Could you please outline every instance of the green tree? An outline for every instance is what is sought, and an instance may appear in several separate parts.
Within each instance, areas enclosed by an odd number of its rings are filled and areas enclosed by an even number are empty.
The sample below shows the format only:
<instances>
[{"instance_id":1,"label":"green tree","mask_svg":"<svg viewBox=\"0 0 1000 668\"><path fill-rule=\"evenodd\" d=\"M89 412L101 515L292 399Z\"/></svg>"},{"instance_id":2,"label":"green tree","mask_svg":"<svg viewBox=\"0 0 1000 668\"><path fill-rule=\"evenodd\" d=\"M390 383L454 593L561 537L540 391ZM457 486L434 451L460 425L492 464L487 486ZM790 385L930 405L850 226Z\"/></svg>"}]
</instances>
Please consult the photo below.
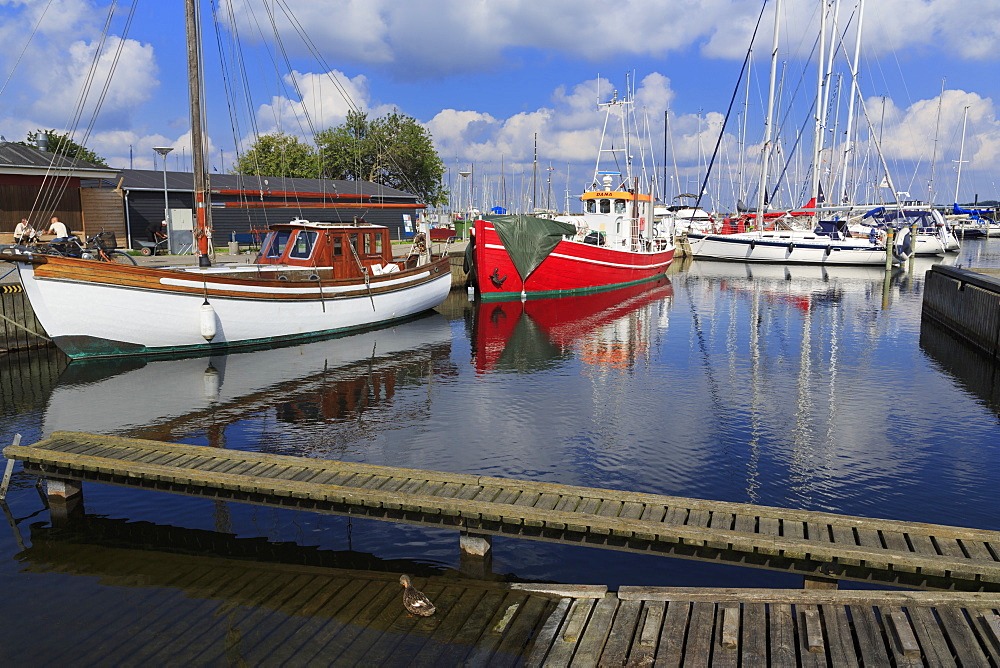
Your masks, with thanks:
<instances>
[{"instance_id":1,"label":"green tree","mask_svg":"<svg viewBox=\"0 0 1000 668\"><path fill-rule=\"evenodd\" d=\"M229 173L268 177L317 178L319 174L316 154L313 148L292 135L278 132L259 136L249 150L238 158Z\"/></svg>"},{"instance_id":2,"label":"green tree","mask_svg":"<svg viewBox=\"0 0 1000 668\"><path fill-rule=\"evenodd\" d=\"M328 178L348 180L365 180L415 194L421 200L432 207L447 203L447 193L443 185L444 165L435 151L430 133L412 118L394 111L385 117L369 119L366 113L351 111L342 125L319 132L316 138L323 175Z\"/></svg>"},{"instance_id":3,"label":"green tree","mask_svg":"<svg viewBox=\"0 0 1000 668\"><path fill-rule=\"evenodd\" d=\"M108 166L104 158L69 138L69 133L60 133L53 129L45 130L40 130L33 132L28 132L25 142L16 142L22 145L36 147L39 136L45 136L48 141L47 150L52 153L102 166Z\"/></svg>"}]
</instances>

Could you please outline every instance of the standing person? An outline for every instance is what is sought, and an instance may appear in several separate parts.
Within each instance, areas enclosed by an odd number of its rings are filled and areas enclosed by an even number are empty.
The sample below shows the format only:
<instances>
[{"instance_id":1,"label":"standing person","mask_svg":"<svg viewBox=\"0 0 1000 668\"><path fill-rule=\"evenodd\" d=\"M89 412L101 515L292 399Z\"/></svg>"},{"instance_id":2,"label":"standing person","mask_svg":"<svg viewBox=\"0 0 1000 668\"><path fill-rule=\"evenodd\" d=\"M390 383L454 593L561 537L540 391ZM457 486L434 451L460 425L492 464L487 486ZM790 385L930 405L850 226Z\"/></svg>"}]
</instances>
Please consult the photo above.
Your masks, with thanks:
<instances>
[{"instance_id":1,"label":"standing person","mask_svg":"<svg viewBox=\"0 0 1000 668\"><path fill-rule=\"evenodd\" d=\"M63 242L67 240L70 235L66 225L59 220L58 216L53 216L50 221L50 226L47 233L55 235L55 238L51 241L54 243Z\"/></svg>"},{"instance_id":2,"label":"standing person","mask_svg":"<svg viewBox=\"0 0 1000 668\"><path fill-rule=\"evenodd\" d=\"M35 230L32 228L27 219L22 218L15 228L14 233L14 243L20 245L28 244L32 241L36 234Z\"/></svg>"}]
</instances>

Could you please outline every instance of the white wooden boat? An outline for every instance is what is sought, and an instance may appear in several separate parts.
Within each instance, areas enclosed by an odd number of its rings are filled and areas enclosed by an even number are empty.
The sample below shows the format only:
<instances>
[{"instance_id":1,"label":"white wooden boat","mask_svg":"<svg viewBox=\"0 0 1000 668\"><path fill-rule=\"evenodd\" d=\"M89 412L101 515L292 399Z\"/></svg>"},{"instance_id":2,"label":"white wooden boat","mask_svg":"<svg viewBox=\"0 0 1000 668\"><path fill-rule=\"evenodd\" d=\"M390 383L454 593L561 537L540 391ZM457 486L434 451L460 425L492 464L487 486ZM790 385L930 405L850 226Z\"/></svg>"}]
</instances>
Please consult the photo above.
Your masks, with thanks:
<instances>
[{"instance_id":1,"label":"white wooden boat","mask_svg":"<svg viewBox=\"0 0 1000 668\"><path fill-rule=\"evenodd\" d=\"M0 253L0 259L16 262L24 289L41 324L59 348L72 358L161 354L189 354L254 345L320 338L400 320L437 306L445 299L451 287L450 264L448 257L433 257L425 251L400 260L393 260L388 227L374 225L295 222L273 225L254 264L160 268L118 264L47 255Z\"/></svg>"}]
</instances>

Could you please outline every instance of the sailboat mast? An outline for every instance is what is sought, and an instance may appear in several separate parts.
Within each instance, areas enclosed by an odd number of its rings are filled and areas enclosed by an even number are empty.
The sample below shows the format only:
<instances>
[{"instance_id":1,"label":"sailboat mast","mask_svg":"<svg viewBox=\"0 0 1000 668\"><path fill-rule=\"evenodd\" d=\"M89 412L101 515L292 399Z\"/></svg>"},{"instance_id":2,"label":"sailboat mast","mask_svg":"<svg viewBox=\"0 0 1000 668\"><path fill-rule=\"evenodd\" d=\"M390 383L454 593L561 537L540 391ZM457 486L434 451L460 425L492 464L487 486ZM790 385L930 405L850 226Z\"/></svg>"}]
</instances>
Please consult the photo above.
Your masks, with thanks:
<instances>
[{"instance_id":1,"label":"sailboat mast","mask_svg":"<svg viewBox=\"0 0 1000 668\"><path fill-rule=\"evenodd\" d=\"M959 191L962 167L964 160L964 147L966 135L967 121L969 105L964 108L964 113L962 139L960 146L960 154L958 162L954 203L958 204Z\"/></svg>"},{"instance_id":2,"label":"sailboat mast","mask_svg":"<svg viewBox=\"0 0 1000 668\"><path fill-rule=\"evenodd\" d=\"M843 159L841 167L841 185L839 191L842 204L848 204L852 199L848 193L848 164L855 150L853 138L854 128L854 116L856 99L861 97L858 82L858 75L864 11L864 0L860 0L857 4L857 25L853 59L850 63L851 85L851 93L849 97L847 127L846 126Z\"/></svg>"},{"instance_id":3,"label":"sailboat mast","mask_svg":"<svg viewBox=\"0 0 1000 668\"><path fill-rule=\"evenodd\" d=\"M814 228L818 223L819 217L819 204L818 200L821 171L821 157L823 142L823 121L824 111L822 107L826 88L825 83L825 51L827 35L827 23L828 3L824 0L821 12L820 21L818 65L817 85L815 113L814 140L812 166L811 196L813 204L812 222Z\"/></svg>"},{"instance_id":4,"label":"sailboat mast","mask_svg":"<svg viewBox=\"0 0 1000 668\"><path fill-rule=\"evenodd\" d=\"M767 112L765 127L765 136L762 154L761 179L758 189L758 203L755 226L758 230L762 230L763 215L768 187L767 183L769 168L769 160L771 149L773 118L779 39L781 4L781 0L776 0L775 5L775 15L773 32Z\"/></svg>"},{"instance_id":5,"label":"sailboat mast","mask_svg":"<svg viewBox=\"0 0 1000 668\"><path fill-rule=\"evenodd\" d=\"M936 119L935 136L930 171L930 178L928 184L928 203L933 204L936 198L934 192L934 183L938 144L938 138L940 127L940 122L943 97L945 86L945 79L942 79L941 89Z\"/></svg>"},{"instance_id":6,"label":"sailboat mast","mask_svg":"<svg viewBox=\"0 0 1000 668\"><path fill-rule=\"evenodd\" d=\"M190 113L194 182L194 197L196 224L195 235L200 267L210 266L211 228L210 196L208 186L203 137L204 126L202 101L203 85L202 76L201 35L199 17L200 3L196 0L185 0L187 53L188 67Z\"/></svg>"}]
</instances>

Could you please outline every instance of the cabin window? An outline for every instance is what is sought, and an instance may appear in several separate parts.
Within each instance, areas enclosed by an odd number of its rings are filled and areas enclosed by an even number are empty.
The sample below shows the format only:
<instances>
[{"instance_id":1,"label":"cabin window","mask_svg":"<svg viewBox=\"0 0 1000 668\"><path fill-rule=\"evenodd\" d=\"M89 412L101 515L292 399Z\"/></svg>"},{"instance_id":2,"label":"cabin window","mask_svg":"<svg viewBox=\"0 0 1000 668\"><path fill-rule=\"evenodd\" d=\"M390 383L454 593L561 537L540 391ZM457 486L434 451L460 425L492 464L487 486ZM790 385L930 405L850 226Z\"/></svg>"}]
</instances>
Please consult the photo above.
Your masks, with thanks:
<instances>
[{"instance_id":1,"label":"cabin window","mask_svg":"<svg viewBox=\"0 0 1000 668\"><path fill-rule=\"evenodd\" d=\"M596 213L596 200L586 200L586 212L591 214Z\"/></svg>"},{"instance_id":2,"label":"cabin window","mask_svg":"<svg viewBox=\"0 0 1000 668\"><path fill-rule=\"evenodd\" d=\"M311 256L318 234L316 231L306 230L299 230L295 238L295 240L289 253L289 258L303 259L307 259Z\"/></svg>"},{"instance_id":3,"label":"cabin window","mask_svg":"<svg viewBox=\"0 0 1000 668\"><path fill-rule=\"evenodd\" d=\"M351 233L349 236L349 242L353 248L353 252L356 256L360 256L362 250L359 245L359 235L356 233Z\"/></svg>"},{"instance_id":4,"label":"cabin window","mask_svg":"<svg viewBox=\"0 0 1000 668\"><path fill-rule=\"evenodd\" d=\"M343 255L343 238L340 234L333 237L333 256L338 257Z\"/></svg>"},{"instance_id":5,"label":"cabin window","mask_svg":"<svg viewBox=\"0 0 1000 668\"><path fill-rule=\"evenodd\" d=\"M611 204L610 200L606 199L602 199L600 202L600 213L607 214L611 212L610 208Z\"/></svg>"},{"instance_id":6,"label":"cabin window","mask_svg":"<svg viewBox=\"0 0 1000 668\"><path fill-rule=\"evenodd\" d=\"M362 245L361 248L364 254L381 256L382 250L382 235L379 233L363 233L361 241Z\"/></svg>"},{"instance_id":7,"label":"cabin window","mask_svg":"<svg viewBox=\"0 0 1000 668\"><path fill-rule=\"evenodd\" d=\"M269 234L269 242L266 243L265 257L270 258L280 258L283 254L291 235L290 230L280 230Z\"/></svg>"},{"instance_id":8,"label":"cabin window","mask_svg":"<svg viewBox=\"0 0 1000 668\"><path fill-rule=\"evenodd\" d=\"M615 214L621 214L625 213L626 209L626 201L622 199L616 199L614 203Z\"/></svg>"}]
</instances>

